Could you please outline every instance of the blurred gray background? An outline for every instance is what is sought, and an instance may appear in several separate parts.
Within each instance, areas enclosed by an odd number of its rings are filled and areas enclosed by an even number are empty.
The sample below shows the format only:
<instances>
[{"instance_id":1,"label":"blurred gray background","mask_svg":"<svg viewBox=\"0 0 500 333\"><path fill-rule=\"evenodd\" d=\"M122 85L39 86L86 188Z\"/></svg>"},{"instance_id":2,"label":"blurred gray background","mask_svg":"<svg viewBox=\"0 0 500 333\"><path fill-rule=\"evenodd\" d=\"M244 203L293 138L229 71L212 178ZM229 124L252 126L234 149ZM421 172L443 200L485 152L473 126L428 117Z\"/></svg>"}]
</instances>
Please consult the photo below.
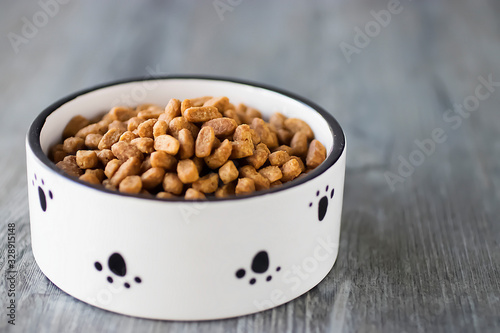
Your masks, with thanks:
<instances>
[{"instance_id":1,"label":"blurred gray background","mask_svg":"<svg viewBox=\"0 0 500 333\"><path fill-rule=\"evenodd\" d=\"M237 0L179 1L39 1L7 1L0 3L0 154L0 263L1 275L5 275L6 223L16 223L19 276L16 327L8 325L4 312L7 301L5 278L0 281L0 331L46 332L157 332L164 331L181 332L287 332L497 332L500 328L500 226L499 222L500 144L500 66L500 2L493 0L455 0L265 1ZM113 80L134 77L149 77L164 74L211 74L251 80L279 87L311 99L333 114L345 129L348 147L348 159L340 251L337 263L324 281L307 294L283 306L262 313L228 320L194 323L142 320L103 311L74 299L58 289L39 270L31 253L23 139L32 119L52 102L77 90Z\"/></svg>"}]
</instances>

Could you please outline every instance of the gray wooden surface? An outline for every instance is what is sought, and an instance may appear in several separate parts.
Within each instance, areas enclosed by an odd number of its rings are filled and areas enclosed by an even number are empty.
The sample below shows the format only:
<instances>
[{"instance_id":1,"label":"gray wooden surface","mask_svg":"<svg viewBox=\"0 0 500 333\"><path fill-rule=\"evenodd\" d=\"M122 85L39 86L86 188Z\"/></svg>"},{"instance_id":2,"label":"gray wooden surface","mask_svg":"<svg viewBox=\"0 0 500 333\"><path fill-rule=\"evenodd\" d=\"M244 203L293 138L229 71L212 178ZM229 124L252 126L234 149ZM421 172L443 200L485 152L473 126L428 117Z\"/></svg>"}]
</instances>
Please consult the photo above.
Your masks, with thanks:
<instances>
[{"instance_id":1,"label":"gray wooden surface","mask_svg":"<svg viewBox=\"0 0 500 333\"><path fill-rule=\"evenodd\" d=\"M227 332L475 332L500 332L500 165L500 87L479 103L475 111L451 123L449 110L454 104L471 103L481 77L500 81L500 3L495 0L437 0L419 1L401 0L401 12L392 15L389 23L379 29L369 23L374 19L370 11L388 9L389 0L331 1L233 1L220 16L211 1L101 1L73 1L59 6L57 13L44 22L38 2L5 1L0 4L0 199L0 272L0 331L39 332ZM99 83L134 76L144 77L164 73L225 75L258 81L292 91L317 102L336 116L345 129L348 141L348 161L339 259L327 278L309 293L285 305L262 313L228 320L193 323L144 320L111 313L87 305L58 290L39 270L31 253L23 136L32 120L45 106L69 93ZM15 223L18 278L16 327L6 324L7 295L5 277L6 223ZM425 141L440 127L447 138L419 162L415 140ZM373 29L368 46L360 43L348 62L340 46L355 45L355 28L367 25ZM410 175L398 174L399 160L411 158L419 164ZM40 27L23 37L23 18L33 23L34 14ZM389 171L400 177L392 189L385 177ZM11 43L13 33L26 39Z\"/></svg>"}]
</instances>

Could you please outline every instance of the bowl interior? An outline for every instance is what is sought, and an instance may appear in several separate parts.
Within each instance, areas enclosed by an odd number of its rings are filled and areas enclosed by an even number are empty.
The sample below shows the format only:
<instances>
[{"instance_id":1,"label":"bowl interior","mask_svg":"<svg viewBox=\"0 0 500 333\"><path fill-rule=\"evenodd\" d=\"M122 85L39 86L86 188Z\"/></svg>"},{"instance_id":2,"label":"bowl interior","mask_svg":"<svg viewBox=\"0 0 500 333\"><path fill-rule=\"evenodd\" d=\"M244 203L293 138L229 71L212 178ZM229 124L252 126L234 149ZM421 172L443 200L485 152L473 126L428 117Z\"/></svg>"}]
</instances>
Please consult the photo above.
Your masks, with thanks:
<instances>
[{"instance_id":1,"label":"bowl interior","mask_svg":"<svg viewBox=\"0 0 500 333\"><path fill-rule=\"evenodd\" d=\"M136 81L118 84L90 91L76 97L57 107L47 118L41 130L40 143L43 151L46 155L52 145L59 143L62 131L71 118L77 115L82 115L88 118L92 118L108 111L114 106L121 105L134 107L144 103L152 103L165 106L171 98L183 99L204 96L227 96L233 104L244 103L248 106L258 109L267 118L277 111L282 112L285 116L299 118L307 122L314 132L316 138L325 145L328 155L330 155L334 147L334 134L329 124L322 115L312 107L300 101L277 92L263 88L240 83L217 80L188 78L173 78L144 81Z\"/></svg>"}]
</instances>

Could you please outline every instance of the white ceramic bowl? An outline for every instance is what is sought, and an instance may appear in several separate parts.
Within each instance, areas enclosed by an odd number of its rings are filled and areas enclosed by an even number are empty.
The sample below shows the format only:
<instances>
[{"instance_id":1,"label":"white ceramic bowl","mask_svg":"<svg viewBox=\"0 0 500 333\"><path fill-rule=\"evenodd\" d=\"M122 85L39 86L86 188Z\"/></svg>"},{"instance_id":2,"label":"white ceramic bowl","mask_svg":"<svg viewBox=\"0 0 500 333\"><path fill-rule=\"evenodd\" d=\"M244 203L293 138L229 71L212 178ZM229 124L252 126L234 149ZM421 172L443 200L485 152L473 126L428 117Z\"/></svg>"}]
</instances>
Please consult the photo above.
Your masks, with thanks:
<instances>
[{"instance_id":1,"label":"white ceramic bowl","mask_svg":"<svg viewBox=\"0 0 500 333\"><path fill-rule=\"evenodd\" d=\"M177 320L205 320L231 317L253 313L283 304L303 294L318 284L330 271L337 257L345 167L345 139L342 129L332 116L315 104L289 93L261 85L229 79L184 76L115 82L76 93L55 103L42 112L32 124L27 137L27 170L33 254L41 270L59 288L84 302L114 312L146 318ZM184 99L203 95L228 96L233 103L242 102L258 109L267 117L277 110L289 117L298 117L308 122L317 137L326 147L328 154L326 161L307 176L275 189L244 197L192 202L180 200L169 201L116 193L69 177L57 168L47 157L48 149L60 140L63 127L75 114L93 117L116 105L137 105L143 103L166 105L170 98Z\"/></svg>"}]
</instances>

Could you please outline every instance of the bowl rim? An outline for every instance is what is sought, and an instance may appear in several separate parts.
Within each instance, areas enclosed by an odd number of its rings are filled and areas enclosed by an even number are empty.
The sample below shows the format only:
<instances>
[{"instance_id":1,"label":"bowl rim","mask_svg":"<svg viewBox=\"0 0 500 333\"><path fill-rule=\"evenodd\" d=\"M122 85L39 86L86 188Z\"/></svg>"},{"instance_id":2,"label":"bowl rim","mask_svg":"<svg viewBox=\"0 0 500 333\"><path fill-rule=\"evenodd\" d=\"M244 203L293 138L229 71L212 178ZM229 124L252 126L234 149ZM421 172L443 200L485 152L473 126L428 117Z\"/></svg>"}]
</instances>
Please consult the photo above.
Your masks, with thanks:
<instances>
[{"instance_id":1,"label":"bowl rim","mask_svg":"<svg viewBox=\"0 0 500 333\"><path fill-rule=\"evenodd\" d=\"M27 134L27 142L34 155L47 167L58 175L78 184L94 189L107 194L117 195L139 199L159 201L167 203L172 202L178 203L182 202L191 204L200 202L200 200L186 200L182 197L165 199L139 194L129 194L107 189L101 185L91 184L70 176L56 166L42 150L40 140L41 131L46 121L47 117L63 105L73 100L82 95L108 87L118 85L129 83L160 80L196 80L219 81L240 84L267 90L274 92L295 100L307 106L320 114L327 123L333 138L333 147L331 153L323 163L304 177L295 180L278 187L273 188L263 191L259 191L246 195L223 198L207 197L204 201L218 202L240 200L264 196L287 190L294 187L299 186L321 175L338 161L344 152L345 148L345 135L340 125L334 117L323 108L311 101L288 91L265 84L258 83L251 81L221 76L199 75L164 75L141 78L130 78L112 81L106 83L95 85L89 88L80 90L58 100L46 108L35 118L30 127Z\"/></svg>"}]
</instances>

